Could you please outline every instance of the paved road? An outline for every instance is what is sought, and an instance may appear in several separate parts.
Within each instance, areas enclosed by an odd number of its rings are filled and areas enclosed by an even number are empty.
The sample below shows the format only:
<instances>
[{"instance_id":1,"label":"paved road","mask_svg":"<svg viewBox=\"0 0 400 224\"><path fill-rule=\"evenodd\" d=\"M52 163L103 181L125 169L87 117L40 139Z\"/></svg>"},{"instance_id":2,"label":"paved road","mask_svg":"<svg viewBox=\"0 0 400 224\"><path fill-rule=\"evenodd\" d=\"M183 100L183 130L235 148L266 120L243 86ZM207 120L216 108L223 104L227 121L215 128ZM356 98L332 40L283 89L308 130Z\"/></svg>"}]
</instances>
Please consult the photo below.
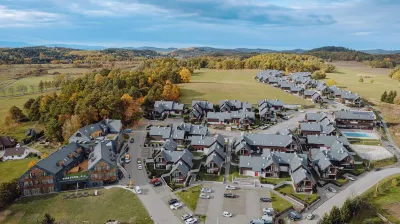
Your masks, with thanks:
<instances>
[{"instance_id":1,"label":"paved road","mask_svg":"<svg viewBox=\"0 0 400 224\"><path fill-rule=\"evenodd\" d=\"M161 198L148 183L148 179L146 175L144 170L138 170L137 167L136 159L141 156L141 149L140 145L143 145L146 134L145 130L145 126L141 126L135 129L131 135L134 139L134 143L129 146L129 152L131 156L132 160L130 163L125 165L125 168L130 174L135 186L140 186L142 190L143 194L137 195L145 207L156 224L162 224L181 223L180 219L174 215L174 214L169 208L166 203L162 202ZM124 178L126 179L121 180L122 183L129 183L129 178Z\"/></svg>"},{"instance_id":2,"label":"paved road","mask_svg":"<svg viewBox=\"0 0 400 224\"><path fill-rule=\"evenodd\" d=\"M353 197L361 195L363 193L383 179L389 176L400 173L400 168L387 168L389 169L384 169L380 171L373 171L364 176L363 178L356 181L351 185L345 189L339 192L338 194L324 202L323 204L313 211L316 216L315 220L309 221L306 223L317 223L318 219L331 210L333 206L341 207L346 199L350 197Z\"/></svg>"}]
</instances>

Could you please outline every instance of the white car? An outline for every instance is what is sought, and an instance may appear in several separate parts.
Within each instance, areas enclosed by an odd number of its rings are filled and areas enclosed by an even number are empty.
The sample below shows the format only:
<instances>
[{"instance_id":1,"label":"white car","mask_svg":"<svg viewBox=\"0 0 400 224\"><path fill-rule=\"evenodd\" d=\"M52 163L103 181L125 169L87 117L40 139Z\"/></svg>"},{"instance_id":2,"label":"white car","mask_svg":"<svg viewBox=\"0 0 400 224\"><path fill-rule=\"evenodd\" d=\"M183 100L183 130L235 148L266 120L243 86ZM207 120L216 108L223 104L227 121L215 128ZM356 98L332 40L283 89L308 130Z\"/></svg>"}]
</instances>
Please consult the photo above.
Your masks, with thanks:
<instances>
[{"instance_id":1,"label":"white car","mask_svg":"<svg viewBox=\"0 0 400 224\"><path fill-rule=\"evenodd\" d=\"M347 176L347 180L348 179L352 181L355 181L355 178L351 176Z\"/></svg>"},{"instance_id":2,"label":"white car","mask_svg":"<svg viewBox=\"0 0 400 224\"><path fill-rule=\"evenodd\" d=\"M139 165L137 166L138 170L142 170L143 169L142 165Z\"/></svg>"},{"instance_id":3,"label":"white car","mask_svg":"<svg viewBox=\"0 0 400 224\"><path fill-rule=\"evenodd\" d=\"M274 213L274 212L273 208L263 208L263 213L266 215L272 216Z\"/></svg>"},{"instance_id":4,"label":"white car","mask_svg":"<svg viewBox=\"0 0 400 224\"><path fill-rule=\"evenodd\" d=\"M174 210L178 210L177 209L182 207L183 205L182 204L178 202L179 203L177 203L170 205L170 209Z\"/></svg>"},{"instance_id":5,"label":"white car","mask_svg":"<svg viewBox=\"0 0 400 224\"><path fill-rule=\"evenodd\" d=\"M308 220L312 220L315 216L315 215L311 213L306 216L306 217Z\"/></svg>"},{"instance_id":6,"label":"white car","mask_svg":"<svg viewBox=\"0 0 400 224\"><path fill-rule=\"evenodd\" d=\"M232 217L232 213L225 211L221 214L225 217Z\"/></svg>"},{"instance_id":7,"label":"white car","mask_svg":"<svg viewBox=\"0 0 400 224\"><path fill-rule=\"evenodd\" d=\"M228 186L230 185L226 186L226 190L236 190L236 187L234 186Z\"/></svg>"},{"instance_id":8,"label":"white car","mask_svg":"<svg viewBox=\"0 0 400 224\"><path fill-rule=\"evenodd\" d=\"M205 188L201 188L201 192L204 193L211 193L212 192L211 189Z\"/></svg>"},{"instance_id":9,"label":"white car","mask_svg":"<svg viewBox=\"0 0 400 224\"><path fill-rule=\"evenodd\" d=\"M193 217L193 215L191 214L185 214L181 217L183 221L184 220L187 220Z\"/></svg>"},{"instance_id":10,"label":"white car","mask_svg":"<svg viewBox=\"0 0 400 224\"><path fill-rule=\"evenodd\" d=\"M198 222L197 218L190 218L186 220L185 223L188 224L194 224Z\"/></svg>"},{"instance_id":11,"label":"white car","mask_svg":"<svg viewBox=\"0 0 400 224\"><path fill-rule=\"evenodd\" d=\"M137 186L136 185L135 190L137 194L141 194L142 192L139 186Z\"/></svg>"},{"instance_id":12,"label":"white car","mask_svg":"<svg viewBox=\"0 0 400 224\"><path fill-rule=\"evenodd\" d=\"M299 110L300 113L304 113L306 111L302 110Z\"/></svg>"},{"instance_id":13,"label":"white car","mask_svg":"<svg viewBox=\"0 0 400 224\"><path fill-rule=\"evenodd\" d=\"M199 196L199 198L208 199L210 199L210 195L204 194L206 193L201 193Z\"/></svg>"}]
</instances>

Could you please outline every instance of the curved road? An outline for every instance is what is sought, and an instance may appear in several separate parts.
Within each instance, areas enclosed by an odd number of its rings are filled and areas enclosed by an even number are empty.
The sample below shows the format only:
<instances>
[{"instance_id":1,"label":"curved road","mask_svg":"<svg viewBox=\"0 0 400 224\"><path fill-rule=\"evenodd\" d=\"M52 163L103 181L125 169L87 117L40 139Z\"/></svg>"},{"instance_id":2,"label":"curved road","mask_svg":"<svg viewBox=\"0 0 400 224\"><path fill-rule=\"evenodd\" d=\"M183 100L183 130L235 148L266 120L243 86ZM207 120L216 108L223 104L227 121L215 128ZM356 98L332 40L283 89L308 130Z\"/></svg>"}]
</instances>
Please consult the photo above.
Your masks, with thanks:
<instances>
[{"instance_id":1,"label":"curved road","mask_svg":"<svg viewBox=\"0 0 400 224\"><path fill-rule=\"evenodd\" d=\"M380 171L373 171L364 176L362 179L359 179L343 190L341 191L333 197L326 201L320 206L312 212L316 215L315 220L307 221L307 223L317 223L318 219L331 210L333 206L341 207L346 199L350 197L354 197L360 195L375 185L380 181L385 178L395 174L400 174L400 168L387 168L389 169L384 169Z\"/></svg>"}]
</instances>

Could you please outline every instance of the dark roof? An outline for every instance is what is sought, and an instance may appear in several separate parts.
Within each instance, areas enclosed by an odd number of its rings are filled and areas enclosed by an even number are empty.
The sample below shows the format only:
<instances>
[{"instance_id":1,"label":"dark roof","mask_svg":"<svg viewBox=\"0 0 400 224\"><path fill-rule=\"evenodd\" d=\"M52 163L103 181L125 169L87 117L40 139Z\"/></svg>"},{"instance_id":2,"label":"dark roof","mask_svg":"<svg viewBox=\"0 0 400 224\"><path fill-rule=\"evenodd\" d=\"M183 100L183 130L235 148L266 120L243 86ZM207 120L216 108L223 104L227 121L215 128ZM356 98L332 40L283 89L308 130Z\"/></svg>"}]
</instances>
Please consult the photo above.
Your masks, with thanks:
<instances>
[{"instance_id":1,"label":"dark roof","mask_svg":"<svg viewBox=\"0 0 400 224\"><path fill-rule=\"evenodd\" d=\"M336 141L338 141L342 143L346 146L348 146L350 145L346 137L342 136L331 136L317 135L319 136L312 135L308 135L307 138L307 143L310 144L323 145L327 147L330 147Z\"/></svg>"},{"instance_id":2,"label":"dark roof","mask_svg":"<svg viewBox=\"0 0 400 224\"><path fill-rule=\"evenodd\" d=\"M74 143L69 143L69 144L61 148L55 152L51 154L46 158L39 161L36 165L36 166L45 170L53 174L57 174L59 171L63 170L64 166L66 166L71 163L78 157L79 157L80 153L77 152L77 149L81 147L78 144ZM73 156L67 156L73 153L74 153L78 156L77 157Z\"/></svg>"},{"instance_id":3,"label":"dark roof","mask_svg":"<svg viewBox=\"0 0 400 224\"><path fill-rule=\"evenodd\" d=\"M4 157L9 156L20 156L24 154L27 149L28 148L22 147L16 147L14 148L9 148L5 149L4 156Z\"/></svg>"},{"instance_id":4,"label":"dark roof","mask_svg":"<svg viewBox=\"0 0 400 224\"><path fill-rule=\"evenodd\" d=\"M0 146L7 148L12 147L15 145L15 140L12 138L8 136L0 136Z\"/></svg>"},{"instance_id":5,"label":"dark roof","mask_svg":"<svg viewBox=\"0 0 400 224\"><path fill-rule=\"evenodd\" d=\"M155 101L154 106L154 110L158 112L159 113L161 113L165 111L178 110L182 110L184 109L184 105L173 101Z\"/></svg>"},{"instance_id":6,"label":"dark roof","mask_svg":"<svg viewBox=\"0 0 400 224\"><path fill-rule=\"evenodd\" d=\"M207 101L199 101L193 100L192 103L192 107L195 107L193 106L198 105L201 109L206 110L213 110L213 103L211 103Z\"/></svg>"},{"instance_id":7,"label":"dark roof","mask_svg":"<svg viewBox=\"0 0 400 224\"><path fill-rule=\"evenodd\" d=\"M374 121L376 118L375 114L373 112L363 111L338 111L334 113L335 119L341 119L360 120L365 120Z\"/></svg>"},{"instance_id":8,"label":"dark roof","mask_svg":"<svg viewBox=\"0 0 400 224\"><path fill-rule=\"evenodd\" d=\"M90 169L96 165L99 161L103 160L107 162L108 164L116 166L116 161L117 157L113 151L111 147L112 146L107 146L106 143L102 142L95 145L93 152L89 153L88 169Z\"/></svg>"},{"instance_id":9,"label":"dark roof","mask_svg":"<svg viewBox=\"0 0 400 224\"><path fill-rule=\"evenodd\" d=\"M293 141L291 136L285 135L264 134L245 134L237 139L236 138L236 142L234 146L235 147L242 142L245 141L247 145L254 146L262 146L281 147L285 147L292 143Z\"/></svg>"}]
</instances>

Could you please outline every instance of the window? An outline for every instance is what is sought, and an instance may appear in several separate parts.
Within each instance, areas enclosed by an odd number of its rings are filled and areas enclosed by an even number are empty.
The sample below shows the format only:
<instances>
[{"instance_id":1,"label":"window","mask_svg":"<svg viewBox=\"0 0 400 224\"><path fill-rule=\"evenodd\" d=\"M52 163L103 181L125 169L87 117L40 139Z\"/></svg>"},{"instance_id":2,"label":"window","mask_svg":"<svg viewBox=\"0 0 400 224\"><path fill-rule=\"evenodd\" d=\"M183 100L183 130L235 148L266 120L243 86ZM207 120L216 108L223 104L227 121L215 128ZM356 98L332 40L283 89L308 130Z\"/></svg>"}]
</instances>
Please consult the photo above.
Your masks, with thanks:
<instances>
[{"instance_id":1,"label":"window","mask_svg":"<svg viewBox=\"0 0 400 224\"><path fill-rule=\"evenodd\" d=\"M25 189L24 191L24 195L27 196L31 195L31 193L29 189Z\"/></svg>"},{"instance_id":2,"label":"window","mask_svg":"<svg viewBox=\"0 0 400 224\"><path fill-rule=\"evenodd\" d=\"M48 186L48 191L49 193L54 192L54 186L50 186L49 188Z\"/></svg>"}]
</instances>

